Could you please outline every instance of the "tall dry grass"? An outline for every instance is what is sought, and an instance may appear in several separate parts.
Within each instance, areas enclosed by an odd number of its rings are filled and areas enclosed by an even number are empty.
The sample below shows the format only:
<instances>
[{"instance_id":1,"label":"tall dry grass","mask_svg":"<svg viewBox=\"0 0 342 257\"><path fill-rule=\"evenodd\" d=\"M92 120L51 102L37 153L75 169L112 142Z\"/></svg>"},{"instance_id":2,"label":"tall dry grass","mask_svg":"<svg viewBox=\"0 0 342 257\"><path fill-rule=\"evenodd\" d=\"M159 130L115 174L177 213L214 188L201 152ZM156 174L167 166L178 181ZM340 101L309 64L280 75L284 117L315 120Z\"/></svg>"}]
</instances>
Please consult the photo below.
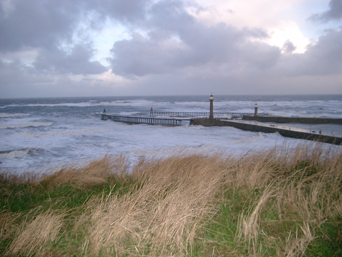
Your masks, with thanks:
<instances>
[{"instance_id":1,"label":"tall dry grass","mask_svg":"<svg viewBox=\"0 0 342 257\"><path fill-rule=\"evenodd\" d=\"M139 186L138 191L134 188L127 194L120 198L116 195L99 200L91 201L88 206L91 210L89 235L86 242L93 254L97 255L104 247L120 256L124 254L140 255L148 253L152 255L168 254L177 255L186 253L191 245L198 229L203 225L203 221L209 219L215 212L215 206L218 201L215 196L219 193L228 162L216 156L193 156L175 156L165 159L141 160L134 169L132 175L136 180Z\"/></svg>"},{"instance_id":2,"label":"tall dry grass","mask_svg":"<svg viewBox=\"0 0 342 257\"><path fill-rule=\"evenodd\" d=\"M342 200L341 196L342 174L342 152L325 150L318 145L296 147L298 148L285 147L259 153L248 153L240 157L219 153L208 155L193 155L184 153L166 158L156 159L142 159L129 170L130 164L124 156L103 158L92 162L82 167L76 166L62 169L55 174L43 177L37 182L47 187L52 187L67 183L88 188L111 181L112 192L99 196L93 196L74 217L75 221L71 233L79 234L83 233L80 247L83 255L98 256L116 255L139 256L181 256L194 254L195 245L199 239L197 235L217 214L221 206L232 200L231 195L238 193L243 196L239 201L245 202L245 208L240 212L234 236L234 246L229 255L265 256L265 250L279 256L298 256L305 253L324 223L334 218L342 216ZM41 252L57 242L63 222L63 212L46 212L38 215L29 222L23 221L6 253L28 255ZM130 181L130 189L124 193L115 191L116 183ZM35 231L37 238L31 236L30 232Z\"/></svg>"},{"instance_id":3,"label":"tall dry grass","mask_svg":"<svg viewBox=\"0 0 342 257\"><path fill-rule=\"evenodd\" d=\"M63 167L56 172L41 177L37 182L47 187L63 185L64 184L71 184L83 187L91 187L97 185L106 184L109 179L113 179L123 181L129 176L127 172L129 168L128 160L125 156L121 155L110 157L106 155L102 158L100 158L84 165L76 164L72 166L67 166Z\"/></svg>"},{"instance_id":4,"label":"tall dry grass","mask_svg":"<svg viewBox=\"0 0 342 257\"><path fill-rule=\"evenodd\" d=\"M342 184L342 156L340 152L333 153L316 146L311 148L305 147L298 148L291 152L274 152L271 157L268 153L263 156L259 156L260 160L265 163L270 156L272 160L267 166L269 169L265 175L262 168L260 172L263 176L261 184L263 184L262 191L254 200L254 205L245 212L241 213L238 226L237 240L241 241L245 240L249 254L256 256L263 256L261 241L265 246L273 247L277 251L278 255L285 256L300 256L304 254L311 241L315 240L315 234L324 222L337 217L342 218L342 198L341 194ZM283 228L277 233L273 234L265 232L265 228L272 228L268 231L277 230L277 226ZM277 217L270 215L266 215L269 213L276 213ZM292 227L296 227L295 232ZM292 228L287 225L291 224ZM241 181L240 185L244 183Z\"/></svg>"},{"instance_id":5,"label":"tall dry grass","mask_svg":"<svg viewBox=\"0 0 342 257\"><path fill-rule=\"evenodd\" d=\"M15 238L9 248L7 254L17 255L32 256L34 255L39 256L44 256L48 255L49 249L52 245L48 243L55 241L63 224L63 214L57 214L51 211L48 211L37 215L35 219L30 221L26 221L22 222L21 226L17 229Z\"/></svg>"}]
</instances>

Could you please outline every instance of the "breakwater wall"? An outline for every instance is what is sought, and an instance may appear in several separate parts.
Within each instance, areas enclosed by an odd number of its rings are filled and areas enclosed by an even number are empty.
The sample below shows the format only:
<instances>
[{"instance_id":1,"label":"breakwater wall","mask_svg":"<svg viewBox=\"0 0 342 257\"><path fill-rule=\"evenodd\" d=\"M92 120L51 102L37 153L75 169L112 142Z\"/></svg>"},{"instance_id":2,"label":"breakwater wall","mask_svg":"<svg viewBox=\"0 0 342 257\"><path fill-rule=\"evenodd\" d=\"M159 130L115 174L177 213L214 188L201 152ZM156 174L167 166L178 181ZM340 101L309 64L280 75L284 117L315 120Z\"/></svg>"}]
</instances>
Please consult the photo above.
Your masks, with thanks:
<instances>
[{"instance_id":1,"label":"breakwater wall","mask_svg":"<svg viewBox=\"0 0 342 257\"><path fill-rule=\"evenodd\" d=\"M314 134L310 133L295 131L272 127L261 126L259 125L242 123L231 121L222 121L219 119L193 119L190 121L190 125L214 126L228 126L237 128L243 130L249 131L269 133L273 133L277 132L283 136L286 137L316 141L333 144L338 145L342 145L342 138L323 135Z\"/></svg>"},{"instance_id":2,"label":"breakwater wall","mask_svg":"<svg viewBox=\"0 0 342 257\"><path fill-rule=\"evenodd\" d=\"M289 117L269 116L260 116L244 115L242 120L250 120L262 122L266 122L285 123L295 123L316 124L342 124L342 119L325 118L321 118L301 117Z\"/></svg>"}]
</instances>

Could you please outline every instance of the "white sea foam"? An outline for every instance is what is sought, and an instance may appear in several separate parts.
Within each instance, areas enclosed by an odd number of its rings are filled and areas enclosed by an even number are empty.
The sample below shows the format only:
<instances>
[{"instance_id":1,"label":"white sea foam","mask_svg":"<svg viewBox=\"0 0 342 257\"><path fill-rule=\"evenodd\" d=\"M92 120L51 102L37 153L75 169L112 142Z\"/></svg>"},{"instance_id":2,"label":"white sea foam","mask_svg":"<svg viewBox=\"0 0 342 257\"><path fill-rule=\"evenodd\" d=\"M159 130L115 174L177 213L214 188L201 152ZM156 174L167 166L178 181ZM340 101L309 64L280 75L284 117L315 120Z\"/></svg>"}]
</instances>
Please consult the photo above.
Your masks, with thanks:
<instances>
[{"instance_id":1,"label":"white sea foam","mask_svg":"<svg viewBox=\"0 0 342 257\"><path fill-rule=\"evenodd\" d=\"M18 117L29 116L29 114L17 113L0 113L0 118L7 118Z\"/></svg>"},{"instance_id":2,"label":"white sea foam","mask_svg":"<svg viewBox=\"0 0 342 257\"><path fill-rule=\"evenodd\" d=\"M14 150L4 151L0 151L0 156L2 159L7 158L18 158L26 155L30 153L40 152L43 150L39 148L23 148L25 149Z\"/></svg>"},{"instance_id":3,"label":"white sea foam","mask_svg":"<svg viewBox=\"0 0 342 257\"><path fill-rule=\"evenodd\" d=\"M127 155L132 161L140 157L148 157L152 156L161 157L172 155L181 151L206 154L216 151L222 151L239 155L247 151L256 151L281 147L286 141L294 145L300 143L312 143L307 141L283 137L277 133L268 134L245 131L229 127L214 127L192 126L169 127L142 125L128 125L123 123L100 120L100 114L105 107L107 113L136 116L142 113L149 114L151 106L156 111L209 112L209 100L201 101L193 97L196 101L183 101L176 97L155 98L116 100L107 99L76 100L72 103L70 99L61 99L59 103L55 100L17 101L10 111L17 114L22 113L30 117L9 116L1 120L0 128L14 128L14 129L0 129L1 144L0 150L23 149L45 149L41 151L35 151L17 150L0 155L2 163L0 168L7 168L12 170L45 169L78 161L85 162L108 154L112 155L121 154ZM313 116L342 117L342 102L338 101L258 101L259 113L266 112L283 116ZM254 112L254 105L256 101L225 101L214 101L214 112ZM312 126L312 130L322 129L324 133L338 133L338 127L327 126L322 128ZM86 111L83 107L89 107Z\"/></svg>"},{"instance_id":4,"label":"white sea foam","mask_svg":"<svg viewBox=\"0 0 342 257\"><path fill-rule=\"evenodd\" d=\"M263 139L265 134L264 133L258 132L258 133L249 137L244 137L233 142L234 143L248 143L255 142L259 140L262 140Z\"/></svg>"},{"instance_id":5,"label":"white sea foam","mask_svg":"<svg viewBox=\"0 0 342 257\"><path fill-rule=\"evenodd\" d=\"M176 105L185 106L193 106L206 108L210 105L208 105L209 100L208 102L191 101L187 101L181 102L177 101L173 103Z\"/></svg>"},{"instance_id":6,"label":"white sea foam","mask_svg":"<svg viewBox=\"0 0 342 257\"><path fill-rule=\"evenodd\" d=\"M6 154L0 154L1 158L14 158L21 157L27 154L29 150L28 149L26 150L12 151Z\"/></svg>"},{"instance_id":7,"label":"white sea foam","mask_svg":"<svg viewBox=\"0 0 342 257\"><path fill-rule=\"evenodd\" d=\"M50 126L54 123L50 122L32 122L30 123L26 123L8 124L0 124L0 129L9 129L18 128L33 127Z\"/></svg>"},{"instance_id":8,"label":"white sea foam","mask_svg":"<svg viewBox=\"0 0 342 257\"><path fill-rule=\"evenodd\" d=\"M142 114L138 112L137 112L120 112L119 115L124 116L138 116ZM147 112L144 114L146 115L149 113Z\"/></svg>"},{"instance_id":9,"label":"white sea foam","mask_svg":"<svg viewBox=\"0 0 342 257\"><path fill-rule=\"evenodd\" d=\"M69 131L64 131L39 133L32 133L20 132L19 134L24 136L27 137L35 138L46 137L58 137L62 136L81 135L88 135L93 134L100 130L101 129L87 129L87 130Z\"/></svg>"},{"instance_id":10,"label":"white sea foam","mask_svg":"<svg viewBox=\"0 0 342 257\"><path fill-rule=\"evenodd\" d=\"M101 102L101 105L124 106L144 106L159 105L163 105L166 103L161 103L145 100L116 100L118 101L105 102Z\"/></svg>"}]
</instances>

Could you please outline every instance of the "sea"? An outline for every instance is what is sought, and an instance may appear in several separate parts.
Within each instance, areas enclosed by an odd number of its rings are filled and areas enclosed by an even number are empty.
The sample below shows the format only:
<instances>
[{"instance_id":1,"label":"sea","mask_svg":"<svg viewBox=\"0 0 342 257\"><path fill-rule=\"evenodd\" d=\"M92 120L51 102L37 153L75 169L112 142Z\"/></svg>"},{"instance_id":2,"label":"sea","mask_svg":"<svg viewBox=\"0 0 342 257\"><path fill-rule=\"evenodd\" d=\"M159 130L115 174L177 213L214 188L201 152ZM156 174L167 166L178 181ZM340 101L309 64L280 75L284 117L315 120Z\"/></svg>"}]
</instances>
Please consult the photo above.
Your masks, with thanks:
<instances>
[{"instance_id":1,"label":"sea","mask_svg":"<svg viewBox=\"0 0 342 257\"><path fill-rule=\"evenodd\" d=\"M107 114L113 114L129 116L149 116L151 107L156 112L209 112L209 95L207 96L123 96L63 98L0 99L0 171L16 174L31 172L43 173L52 172L68 165L81 165L104 156L124 155L132 163L143 157L148 158L161 158L178 154L211 154L217 152L242 156L247 153L277 148L294 147L298 145L312 144L312 142L300 139L286 138L277 133L267 133L243 131L232 127L214 127L190 126L188 122L184 121L181 126L172 127L141 124L132 125L108 120L101 120L101 114L105 108ZM319 117L342 118L342 95L242 95L238 96L214 95L214 112L254 113L254 107L257 102L259 109L259 114L292 117ZM323 130L327 134L342 136L342 125L332 125L323 125ZM321 143L325 148L341 150L342 146L337 146ZM315 130L322 129L316 125Z\"/></svg>"}]
</instances>

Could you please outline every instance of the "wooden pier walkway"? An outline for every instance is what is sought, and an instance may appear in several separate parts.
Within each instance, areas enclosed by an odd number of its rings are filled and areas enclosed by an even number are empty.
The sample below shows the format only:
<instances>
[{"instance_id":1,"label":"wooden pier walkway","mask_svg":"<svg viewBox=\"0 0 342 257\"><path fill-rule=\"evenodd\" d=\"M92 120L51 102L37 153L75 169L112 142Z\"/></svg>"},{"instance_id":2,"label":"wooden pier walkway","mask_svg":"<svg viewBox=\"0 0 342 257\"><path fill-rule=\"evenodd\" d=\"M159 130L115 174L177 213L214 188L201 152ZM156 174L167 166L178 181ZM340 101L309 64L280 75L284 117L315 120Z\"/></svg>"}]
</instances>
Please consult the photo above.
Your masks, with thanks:
<instances>
[{"instance_id":1,"label":"wooden pier walkway","mask_svg":"<svg viewBox=\"0 0 342 257\"><path fill-rule=\"evenodd\" d=\"M162 118L144 117L124 116L106 114L102 114L101 119L103 120L107 120L109 119L114 121L127 123L132 124L144 124L155 125L174 126L178 126L182 125L182 121L181 119L177 119L171 118L173 119Z\"/></svg>"},{"instance_id":2,"label":"wooden pier walkway","mask_svg":"<svg viewBox=\"0 0 342 257\"><path fill-rule=\"evenodd\" d=\"M210 113L208 112L166 112L150 111L150 116L158 116L177 117L185 117L189 118L198 117L209 117ZM254 115L251 113L243 113L225 112L216 112L214 113L215 117L221 117L230 116L233 118L241 118L245 115Z\"/></svg>"}]
</instances>

